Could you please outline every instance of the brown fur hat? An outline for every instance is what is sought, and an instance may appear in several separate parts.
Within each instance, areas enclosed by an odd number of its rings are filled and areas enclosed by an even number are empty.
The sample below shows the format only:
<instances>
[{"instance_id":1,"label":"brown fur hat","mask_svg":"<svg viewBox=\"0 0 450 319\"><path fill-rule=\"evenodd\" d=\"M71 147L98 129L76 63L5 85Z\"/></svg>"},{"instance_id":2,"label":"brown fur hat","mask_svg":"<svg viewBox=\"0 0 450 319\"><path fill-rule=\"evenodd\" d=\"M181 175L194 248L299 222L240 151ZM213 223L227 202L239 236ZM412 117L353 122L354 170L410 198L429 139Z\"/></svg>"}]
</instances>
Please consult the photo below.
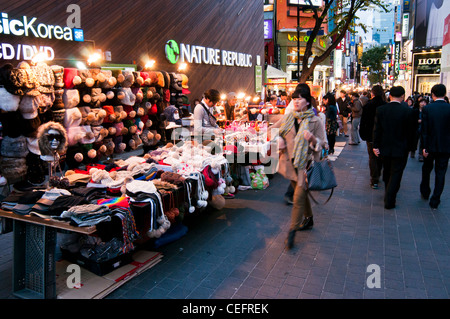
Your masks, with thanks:
<instances>
[{"instance_id":1,"label":"brown fur hat","mask_svg":"<svg viewBox=\"0 0 450 319\"><path fill-rule=\"evenodd\" d=\"M39 148L42 155L53 155L53 152L50 146L50 142L47 135L48 131L52 129L56 130L61 133L62 138L56 151L57 153L62 154L66 151L68 144L68 140L67 133L65 129L61 124L56 122L50 121L40 126L38 129L37 135Z\"/></svg>"}]
</instances>

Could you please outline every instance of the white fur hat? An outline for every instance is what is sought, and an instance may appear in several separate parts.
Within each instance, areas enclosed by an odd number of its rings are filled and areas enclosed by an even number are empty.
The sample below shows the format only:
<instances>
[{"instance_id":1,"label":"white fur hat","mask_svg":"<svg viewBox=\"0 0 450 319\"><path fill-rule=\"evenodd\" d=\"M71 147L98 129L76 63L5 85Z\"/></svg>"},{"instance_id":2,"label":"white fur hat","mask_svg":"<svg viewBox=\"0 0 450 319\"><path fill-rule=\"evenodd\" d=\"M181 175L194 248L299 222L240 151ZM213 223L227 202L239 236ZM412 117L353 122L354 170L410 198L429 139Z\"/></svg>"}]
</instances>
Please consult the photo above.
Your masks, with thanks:
<instances>
[{"instance_id":1,"label":"white fur hat","mask_svg":"<svg viewBox=\"0 0 450 319\"><path fill-rule=\"evenodd\" d=\"M62 96L64 105L66 109L68 109L76 107L80 102L80 98L79 91L76 89L65 89L63 94Z\"/></svg>"},{"instance_id":2,"label":"white fur hat","mask_svg":"<svg viewBox=\"0 0 450 319\"><path fill-rule=\"evenodd\" d=\"M0 109L7 112L12 112L17 111L19 106L20 100L20 96L11 94L3 87L0 87Z\"/></svg>"},{"instance_id":3,"label":"white fur hat","mask_svg":"<svg viewBox=\"0 0 450 319\"><path fill-rule=\"evenodd\" d=\"M64 127L66 128L78 126L81 124L82 116L81 112L80 112L79 108L75 107L75 108L66 109L64 121Z\"/></svg>"}]
</instances>

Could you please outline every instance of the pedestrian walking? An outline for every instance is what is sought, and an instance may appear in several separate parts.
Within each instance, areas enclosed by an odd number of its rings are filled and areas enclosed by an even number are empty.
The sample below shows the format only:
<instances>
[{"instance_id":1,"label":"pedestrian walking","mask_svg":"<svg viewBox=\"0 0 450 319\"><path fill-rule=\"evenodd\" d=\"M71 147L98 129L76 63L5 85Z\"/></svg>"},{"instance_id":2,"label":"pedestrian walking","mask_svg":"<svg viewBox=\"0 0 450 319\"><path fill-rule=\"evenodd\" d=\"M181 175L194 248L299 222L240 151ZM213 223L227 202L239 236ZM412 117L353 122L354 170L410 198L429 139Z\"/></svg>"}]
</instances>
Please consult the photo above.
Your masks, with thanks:
<instances>
[{"instance_id":1,"label":"pedestrian walking","mask_svg":"<svg viewBox=\"0 0 450 319\"><path fill-rule=\"evenodd\" d=\"M428 200L431 192L430 183L430 176L434 164L435 176L435 181L434 190L429 202L430 208L437 209L440 203L440 198L444 188L446 174L450 153L450 130L448 126L450 122L450 104L446 103L444 99L446 92L446 87L442 84L437 84L432 87L431 94L433 102L423 108L422 115L422 125L423 151L424 160L422 168L422 178L420 186L420 191L423 198Z\"/></svg>"},{"instance_id":2,"label":"pedestrian walking","mask_svg":"<svg viewBox=\"0 0 450 319\"><path fill-rule=\"evenodd\" d=\"M328 142L329 150L329 154L334 154L334 149L338 127L337 116L337 108L335 99L334 94L328 92L323 98L323 102L326 109L325 111L326 117L326 133Z\"/></svg>"},{"instance_id":3,"label":"pedestrian walking","mask_svg":"<svg viewBox=\"0 0 450 319\"><path fill-rule=\"evenodd\" d=\"M346 91L342 89L339 93L339 97L336 101L338 108L339 113L339 117L343 127L343 133L347 138L348 136L348 129L347 125L348 117L351 111L348 105L350 101L350 99L347 95Z\"/></svg>"},{"instance_id":4,"label":"pedestrian walking","mask_svg":"<svg viewBox=\"0 0 450 319\"><path fill-rule=\"evenodd\" d=\"M363 108L360 124L359 133L362 140L366 141L367 150L369 158L370 186L374 189L378 189L379 180L381 175L382 167L382 162L381 158L376 156L373 151L373 135L374 125L376 113L376 109L380 106L386 104L386 99L383 88L379 85L374 85L371 90L371 98L368 102Z\"/></svg>"},{"instance_id":5,"label":"pedestrian walking","mask_svg":"<svg viewBox=\"0 0 450 319\"><path fill-rule=\"evenodd\" d=\"M404 88L400 86L395 86L390 89L390 96L391 102L378 107L376 111L373 149L375 156L381 156L383 164L383 179L385 186L384 207L387 209L393 209L396 205L396 196L399 190L404 169L407 163L409 150L411 150L414 131L413 129L412 110L407 105L401 104L404 100L405 92Z\"/></svg>"},{"instance_id":6,"label":"pedestrian walking","mask_svg":"<svg viewBox=\"0 0 450 319\"><path fill-rule=\"evenodd\" d=\"M349 104L351 111L352 120L351 127L351 132L350 136L352 141L348 144L350 145L357 145L360 143L360 139L358 131L359 131L359 127L361 118L362 110L362 104L359 98L359 94L353 91L352 96L352 100L350 104Z\"/></svg>"},{"instance_id":7,"label":"pedestrian walking","mask_svg":"<svg viewBox=\"0 0 450 319\"><path fill-rule=\"evenodd\" d=\"M311 159L318 161L324 144L325 138L324 132L320 118L315 115L312 105L310 91L302 87L293 93L294 111L283 116L280 128L280 137L285 140L286 149L281 151L279 166L279 173L291 182L292 187L294 188L293 203L291 214L291 222L286 242L286 248L289 249L293 247L296 230L297 231L309 229L313 226L313 215L310 201L307 192L304 187L305 178L304 175L304 170Z\"/></svg>"}]
</instances>

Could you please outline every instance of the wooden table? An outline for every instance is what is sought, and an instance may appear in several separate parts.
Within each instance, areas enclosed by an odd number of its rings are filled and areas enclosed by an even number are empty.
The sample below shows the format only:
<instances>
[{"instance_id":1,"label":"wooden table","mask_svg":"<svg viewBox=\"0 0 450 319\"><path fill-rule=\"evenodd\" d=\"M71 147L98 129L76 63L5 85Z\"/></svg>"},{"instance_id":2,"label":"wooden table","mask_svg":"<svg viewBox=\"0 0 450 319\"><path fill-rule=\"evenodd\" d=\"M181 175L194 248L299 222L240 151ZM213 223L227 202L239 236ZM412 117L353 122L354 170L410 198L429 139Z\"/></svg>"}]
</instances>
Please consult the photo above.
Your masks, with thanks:
<instances>
[{"instance_id":1,"label":"wooden table","mask_svg":"<svg viewBox=\"0 0 450 319\"><path fill-rule=\"evenodd\" d=\"M48 219L27 215L19 215L9 211L0 210L0 217L13 219L14 244L13 257L13 294L19 298L30 299L52 299L56 298L55 258L56 234L58 230L73 232L89 235L96 233L96 226L84 227L80 227L72 226L67 222Z\"/></svg>"}]
</instances>

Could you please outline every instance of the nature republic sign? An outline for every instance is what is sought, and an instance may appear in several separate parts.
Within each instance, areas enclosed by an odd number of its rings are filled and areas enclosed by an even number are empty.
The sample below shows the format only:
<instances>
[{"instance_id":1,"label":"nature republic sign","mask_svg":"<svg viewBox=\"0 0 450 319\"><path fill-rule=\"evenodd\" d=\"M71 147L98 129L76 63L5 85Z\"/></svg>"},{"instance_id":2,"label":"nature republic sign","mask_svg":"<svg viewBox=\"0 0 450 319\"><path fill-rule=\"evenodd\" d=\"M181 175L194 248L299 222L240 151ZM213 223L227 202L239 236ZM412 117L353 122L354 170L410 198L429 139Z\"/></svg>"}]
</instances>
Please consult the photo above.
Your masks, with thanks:
<instances>
[{"instance_id":1,"label":"nature republic sign","mask_svg":"<svg viewBox=\"0 0 450 319\"><path fill-rule=\"evenodd\" d=\"M173 64L180 62L215 65L246 67L252 67L252 55L243 53L199 46L181 43L179 44L174 40L168 40L165 45L165 53L168 61Z\"/></svg>"}]
</instances>

